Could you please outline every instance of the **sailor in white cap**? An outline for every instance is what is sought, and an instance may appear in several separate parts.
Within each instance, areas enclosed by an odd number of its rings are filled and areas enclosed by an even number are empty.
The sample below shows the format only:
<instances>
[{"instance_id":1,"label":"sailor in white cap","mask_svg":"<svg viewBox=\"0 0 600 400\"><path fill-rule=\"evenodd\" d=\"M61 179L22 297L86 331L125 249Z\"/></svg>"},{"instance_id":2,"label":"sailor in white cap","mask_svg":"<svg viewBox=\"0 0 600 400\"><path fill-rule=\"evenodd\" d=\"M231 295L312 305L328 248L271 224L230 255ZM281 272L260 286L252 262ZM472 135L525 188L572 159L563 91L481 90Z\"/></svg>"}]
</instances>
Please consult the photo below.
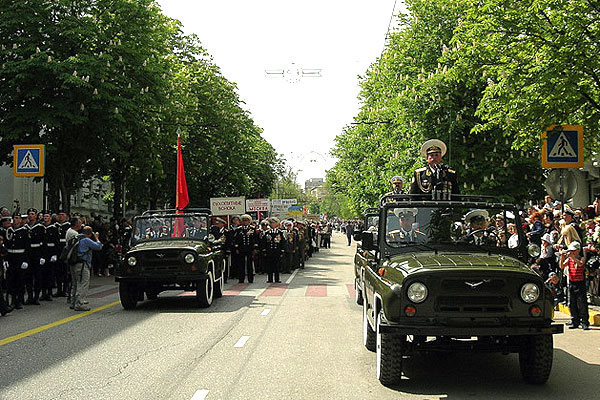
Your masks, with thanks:
<instances>
[{"instance_id":1,"label":"sailor in white cap","mask_svg":"<svg viewBox=\"0 0 600 400\"><path fill-rule=\"evenodd\" d=\"M413 177L410 189L410 194L428 194L435 190L442 190L444 185L450 190L452 194L459 194L459 189L456 171L452 170L446 165L442 164L442 157L446 154L447 148L444 142L438 139L430 139L423 144L420 151L421 155L426 158L428 165L415 171Z\"/></svg>"},{"instance_id":2,"label":"sailor in white cap","mask_svg":"<svg viewBox=\"0 0 600 400\"><path fill-rule=\"evenodd\" d=\"M387 239L391 242L413 242L417 241L421 242L425 240L426 236L424 233L419 230L419 225L416 221L416 217L418 213L418 208L393 208L393 214L398 218L397 222L398 229L394 229L395 225L393 220L388 223L388 230Z\"/></svg>"},{"instance_id":3,"label":"sailor in white cap","mask_svg":"<svg viewBox=\"0 0 600 400\"><path fill-rule=\"evenodd\" d=\"M496 246L498 237L491 237L490 235L496 236L493 229L488 229L489 225L489 214L487 210L477 209L468 212L465 216L465 221L468 225L466 240L467 242L479 246L483 245L490 246Z\"/></svg>"}]
</instances>

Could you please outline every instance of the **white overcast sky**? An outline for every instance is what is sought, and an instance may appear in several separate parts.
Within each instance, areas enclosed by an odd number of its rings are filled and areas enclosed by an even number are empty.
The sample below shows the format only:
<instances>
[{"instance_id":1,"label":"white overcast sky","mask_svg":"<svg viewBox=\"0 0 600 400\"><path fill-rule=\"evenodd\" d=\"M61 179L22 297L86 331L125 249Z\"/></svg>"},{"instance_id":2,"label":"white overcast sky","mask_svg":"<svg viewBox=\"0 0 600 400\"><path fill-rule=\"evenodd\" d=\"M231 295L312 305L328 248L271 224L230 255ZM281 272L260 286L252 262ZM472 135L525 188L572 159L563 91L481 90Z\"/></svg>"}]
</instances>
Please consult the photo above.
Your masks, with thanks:
<instances>
[{"instance_id":1,"label":"white overcast sky","mask_svg":"<svg viewBox=\"0 0 600 400\"><path fill-rule=\"evenodd\" d=\"M325 171L335 163L328 153L334 145L334 139L358 112L358 78L382 52L390 18L396 2L396 14L403 5L401 0L211 0L158 0L165 14L182 22L184 32L197 34L206 50L210 53L226 78L237 84L240 97L257 125L265 130L263 135L298 173L298 183L304 184L304 179L325 177ZM286 79L267 77L264 70L287 68L293 64L301 68L322 69L321 78L304 78L296 83L290 83Z\"/></svg>"}]
</instances>

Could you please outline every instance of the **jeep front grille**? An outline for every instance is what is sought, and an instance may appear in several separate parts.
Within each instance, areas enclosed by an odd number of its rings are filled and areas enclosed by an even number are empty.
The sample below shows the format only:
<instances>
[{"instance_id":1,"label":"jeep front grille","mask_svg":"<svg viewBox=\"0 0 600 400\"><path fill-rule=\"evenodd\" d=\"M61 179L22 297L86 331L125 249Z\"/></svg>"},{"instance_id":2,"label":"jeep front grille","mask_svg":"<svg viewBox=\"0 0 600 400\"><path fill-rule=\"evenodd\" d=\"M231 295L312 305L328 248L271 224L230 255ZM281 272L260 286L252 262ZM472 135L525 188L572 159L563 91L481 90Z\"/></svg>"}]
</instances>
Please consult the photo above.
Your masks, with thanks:
<instances>
[{"instance_id":1,"label":"jeep front grille","mask_svg":"<svg viewBox=\"0 0 600 400\"><path fill-rule=\"evenodd\" d=\"M185 265L181 257L181 250L166 250L156 251L145 251L140 253L139 262L140 268L145 272L162 272L175 271L181 269L181 267Z\"/></svg>"},{"instance_id":2,"label":"jeep front grille","mask_svg":"<svg viewBox=\"0 0 600 400\"><path fill-rule=\"evenodd\" d=\"M438 296L436 305L437 311L444 312L464 312L468 313L489 312L507 312L511 310L509 298L501 296Z\"/></svg>"}]
</instances>

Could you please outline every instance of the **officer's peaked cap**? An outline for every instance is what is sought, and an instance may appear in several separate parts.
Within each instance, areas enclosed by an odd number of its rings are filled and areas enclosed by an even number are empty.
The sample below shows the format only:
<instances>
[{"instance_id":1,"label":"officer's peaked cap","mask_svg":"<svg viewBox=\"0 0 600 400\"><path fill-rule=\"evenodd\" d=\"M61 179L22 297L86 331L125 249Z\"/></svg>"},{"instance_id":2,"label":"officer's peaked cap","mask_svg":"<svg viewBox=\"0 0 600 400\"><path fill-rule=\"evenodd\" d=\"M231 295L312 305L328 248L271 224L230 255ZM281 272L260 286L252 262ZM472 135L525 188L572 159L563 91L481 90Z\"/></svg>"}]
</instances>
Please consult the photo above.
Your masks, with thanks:
<instances>
[{"instance_id":1,"label":"officer's peaked cap","mask_svg":"<svg viewBox=\"0 0 600 400\"><path fill-rule=\"evenodd\" d=\"M444 142L438 139L430 139L425 142L421 147L420 152L423 157L426 157L428 153L440 152L443 157L446 154L447 148Z\"/></svg>"},{"instance_id":2,"label":"officer's peaked cap","mask_svg":"<svg viewBox=\"0 0 600 400\"><path fill-rule=\"evenodd\" d=\"M403 178L397 175L391 178L390 181L392 184L399 183L404 183L404 182Z\"/></svg>"},{"instance_id":3,"label":"officer's peaked cap","mask_svg":"<svg viewBox=\"0 0 600 400\"><path fill-rule=\"evenodd\" d=\"M489 218L489 214L487 210L477 209L476 210L472 210L468 212L465 216L465 222L470 223L472 218L481 217L487 220Z\"/></svg>"}]
</instances>

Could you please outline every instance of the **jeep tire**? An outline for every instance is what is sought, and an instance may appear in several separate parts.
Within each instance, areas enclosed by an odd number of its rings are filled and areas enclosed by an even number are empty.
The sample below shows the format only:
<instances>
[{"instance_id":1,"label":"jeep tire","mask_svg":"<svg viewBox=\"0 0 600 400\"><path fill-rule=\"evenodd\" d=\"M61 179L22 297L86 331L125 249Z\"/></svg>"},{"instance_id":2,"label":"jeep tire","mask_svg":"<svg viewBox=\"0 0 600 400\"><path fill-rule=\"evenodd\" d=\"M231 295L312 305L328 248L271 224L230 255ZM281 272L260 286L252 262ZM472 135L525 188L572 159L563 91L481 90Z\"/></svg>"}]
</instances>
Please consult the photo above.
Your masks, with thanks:
<instances>
[{"instance_id":1,"label":"jeep tire","mask_svg":"<svg viewBox=\"0 0 600 400\"><path fill-rule=\"evenodd\" d=\"M217 279L215 280L214 291L214 298L218 298L222 297L224 292L225 270L225 262L223 259L220 271L221 272L217 272Z\"/></svg>"},{"instance_id":2,"label":"jeep tire","mask_svg":"<svg viewBox=\"0 0 600 400\"><path fill-rule=\"evenodd\" d=\"M138 301L138 289L136 285L129 282L119 282L119 291L120 299L122 306L125 310L130 310L135 309Z\"/></svg>"},{"instance_id":3,"label":"jeep tire","mask_svg":"<svg viewBox=\"0 0 600 400\"><path fill-rule=\"evenodd\" d=\"M366 348L370 351L376 351L376 333L371 327L368 320L367 315L367 304L366 299L363 299L363 343Z\"/></svg>"},{"instance_id":4,"label":"jeep tire","mask_svg":"<svg viewBox=\"0 0 600 400\"><path fill-rule=\"evenodd\" d=\"M400 383L402 374L402 344L404 336L396 333L381 333L380 327L383 314L381 310L377 317L376 324L376 355L377 363L376 367L377 377L382 384L386 386L395 385Z\"/></svg>"},{"instance_id":5,"label":"jeep tire","mask_svg":"<svg viewBox=\"0 0 600 400\"><path fill-rule=\"evenodd\" d=\"M519 355L519 361L521 373L524 380L528 383L537 384L544 384L548 379L551 371L553 359L553 338L551 334L527 336L523 342Z\"/></svg>"},{"instance_id":6,"label":"jeep tire","mask_svg":"<svg viewBox=\"0 0 600 400\"><path fill-rule=\"evenodd\" d=\"M208 308L212 304L214 296L214 280L212 271L208 271L208 277L197 282L196 293L196 297L198 304L201 308Z\"/></svg>"},{"instance_id":7,"label":"jeep tire","mask_svg":"<svg viewBox=\"0 0 600 400\"><path fill-rule=\"evenodd\" d=\"M361 305L363 302L363 295L362 290L359 285L358 282L358 278L355 278L355 300L357 304Z\"/></svg>"}]
</instances>

